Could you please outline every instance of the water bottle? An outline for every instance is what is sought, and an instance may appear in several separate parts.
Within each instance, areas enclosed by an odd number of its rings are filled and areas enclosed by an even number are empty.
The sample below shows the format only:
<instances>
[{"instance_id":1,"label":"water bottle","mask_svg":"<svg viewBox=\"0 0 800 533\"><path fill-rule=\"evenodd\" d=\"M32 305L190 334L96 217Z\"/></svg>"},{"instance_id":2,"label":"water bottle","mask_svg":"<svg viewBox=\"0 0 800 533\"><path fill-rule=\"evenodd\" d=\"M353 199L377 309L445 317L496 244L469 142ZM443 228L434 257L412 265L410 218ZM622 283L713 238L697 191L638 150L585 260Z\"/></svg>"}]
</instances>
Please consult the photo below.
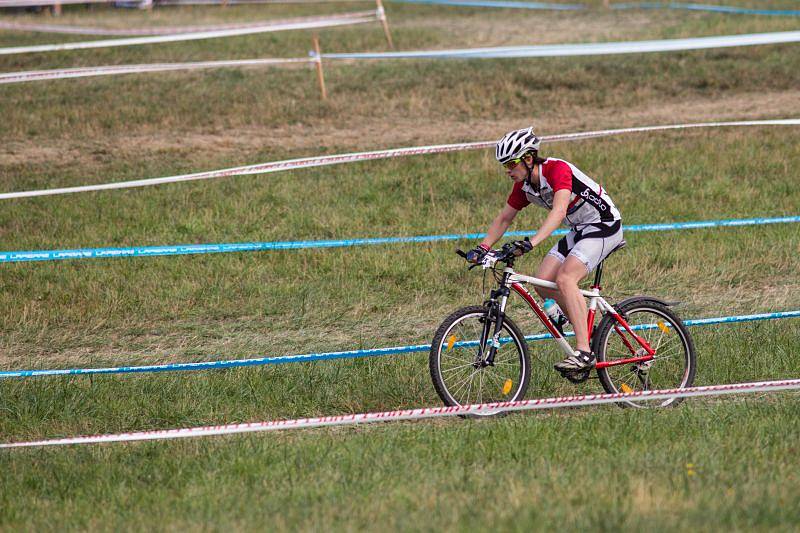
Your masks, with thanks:
<instances>
[{"instance_id":1,"label":"water bottle","mask_svg":"<svg viewBox=\"0 0 800 533\"><path fill-rule=\"evenodd\" d=\"M563 335L563 326L568 320L556 302L552 299L549 298L544 301L543 309L555 326L558 331Z\"/></svg>"}]
</instances>

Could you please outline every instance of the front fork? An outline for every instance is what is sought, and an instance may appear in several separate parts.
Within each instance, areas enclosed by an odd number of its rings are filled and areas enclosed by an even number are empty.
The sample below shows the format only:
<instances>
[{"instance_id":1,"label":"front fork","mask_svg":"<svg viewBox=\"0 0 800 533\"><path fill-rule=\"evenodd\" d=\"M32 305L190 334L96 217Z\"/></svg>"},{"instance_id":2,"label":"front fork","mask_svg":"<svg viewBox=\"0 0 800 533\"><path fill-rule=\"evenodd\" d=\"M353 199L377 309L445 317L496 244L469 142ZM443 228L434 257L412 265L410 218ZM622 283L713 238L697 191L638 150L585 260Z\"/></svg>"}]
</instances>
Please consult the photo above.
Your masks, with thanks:
<instances>
[{"instance_id":1,"label":"front fork","mask_svg":"<svg viewBox=\"0 0 800 533\"><path fill-rule=\"evenodd\" d=\"M490 366L494 366L494 361L497 351L500 347L500 337L504 323L505 313L504 313L507 301L510 291L505 282L508 275L505 273L503 281L498 289L492 290L490 294L490 298L487 303L489 309L486 320L484 322L480 342L476 359L474 364L475 368ZM494 334L491 333L494 324Z\"/></svg>"}]
</instances>

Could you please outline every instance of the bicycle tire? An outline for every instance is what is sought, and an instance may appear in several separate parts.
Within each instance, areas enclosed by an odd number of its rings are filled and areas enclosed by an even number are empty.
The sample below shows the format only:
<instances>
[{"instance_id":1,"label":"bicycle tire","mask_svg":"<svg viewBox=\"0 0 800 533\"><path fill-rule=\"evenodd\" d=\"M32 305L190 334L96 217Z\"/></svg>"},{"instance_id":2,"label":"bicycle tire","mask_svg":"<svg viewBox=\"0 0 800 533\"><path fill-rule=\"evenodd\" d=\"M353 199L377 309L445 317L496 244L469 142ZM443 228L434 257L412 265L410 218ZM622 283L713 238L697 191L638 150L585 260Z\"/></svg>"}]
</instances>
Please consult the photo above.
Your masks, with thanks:
<instances>
[{"instance_id":1,"label":"bicycle tire","mask_svg":"<svg viewBox=\"0 0 800 533\"><path fill-rule=\"evenodd\" d=\"M484 306L470 306L456 310L448 316L436 330L431 346L429 358L429 367L432 381L439 398L448 406L465 405L471 403L488 403L498 401L514 401L522 399L527 391L531 372L531 365L527 343L518 326L508 317L504 318L501 350L507 346L511 346L517 351L515 355L507 356L508 350L502 354L498 351L499 356L517 360L518 368L500 366L501 359L496 359L497 366L470 369L470 359L477 356L478 342L464 336L457 351L452 351L455 346L455 328L473 318L479 323L487 318L490 309ZM468 379L478 376L480 380L481 394L476 394L475 401L470 401L471 384L466 396L466 402L458 390L451 390L454 386L451 382L459 377L456 373L452 378L446 373L458 371L459 366L452 369L443 369L443 354L459 363L463 363L464 371L469 373ZM483 390L483 377L485 372L488 392ZM507 383L512 383L511 389L503 393ZM487 413L477 416L490 416L498 413ZM496 390L500 384L500 395Z\"/></svg>"},{"instance_id":2,"label":"bicycle tire","mask_svg":"<svg viewBox=\"0 0 800 533\"><path fill-rule=\"evenodd\" d=\"M613 394L623 392L664 388L674 388L683 389L693 385L697 367L695 350L692 338L682 320L667 306L662 303L645 297L630 300L616 311L634 328L639 327L637 334L643 336L649 343L656 339L647 337L652 330L659 340L650 344L657 349L656 358L647 365L621 365L608 367L597 370L598 377L605 391ZM606 315L600 323L593 338L593 349L599 362L612 360L618 358L631 357L630 349L626 352L619 347L619 353L609 353L609 346L614 332L614 325L618 323L612 315ZM656 403L661 407L671 407L680 403L680 397L659 401L639 402L621 401L619 405L627 407L652 407ZM657 378L656 384L651 382L654 372ZM669 345L664 344L666 334ZM677 371L678 377L671 375ZM624 374L626 368L629 375Z\"/></svg>"}]
</instances>

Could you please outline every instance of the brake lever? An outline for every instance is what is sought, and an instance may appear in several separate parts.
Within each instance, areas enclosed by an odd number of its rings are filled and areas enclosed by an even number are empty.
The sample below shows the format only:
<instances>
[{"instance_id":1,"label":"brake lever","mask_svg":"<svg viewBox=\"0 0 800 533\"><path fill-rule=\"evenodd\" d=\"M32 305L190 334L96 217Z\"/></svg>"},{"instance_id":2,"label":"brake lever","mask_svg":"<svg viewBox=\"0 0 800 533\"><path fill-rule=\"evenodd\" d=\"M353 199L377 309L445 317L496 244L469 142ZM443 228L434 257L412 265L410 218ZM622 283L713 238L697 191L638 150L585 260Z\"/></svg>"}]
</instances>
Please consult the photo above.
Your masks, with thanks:
<instances>
[{"instance_id":1,"label":"brake lever","mask_svg":"<svg viewBox=\"0 0 800 533\"><path fill-rule=\"evenodd\" d=\"M457 249L456 248L455 253L465 259L467 258L467 253L463 252L461 249ZM481 263L475 263L468 267L468 270L471 270L476 267L481 265Z\"/></svg>"}]
</instances>

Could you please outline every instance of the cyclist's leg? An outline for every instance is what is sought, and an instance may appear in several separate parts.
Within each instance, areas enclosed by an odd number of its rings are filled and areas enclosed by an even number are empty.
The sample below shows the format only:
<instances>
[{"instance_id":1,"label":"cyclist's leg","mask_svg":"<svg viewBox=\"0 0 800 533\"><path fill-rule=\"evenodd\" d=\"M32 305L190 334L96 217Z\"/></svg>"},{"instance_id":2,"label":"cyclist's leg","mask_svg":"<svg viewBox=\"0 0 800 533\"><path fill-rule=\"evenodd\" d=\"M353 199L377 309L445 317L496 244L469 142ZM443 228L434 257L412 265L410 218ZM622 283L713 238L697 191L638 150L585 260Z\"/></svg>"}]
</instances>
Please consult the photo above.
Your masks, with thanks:
<instances>
[{"instance_id":1,"label":"cyclist's leg","mask_svg":"<svg viewBox=\"0 0 800 533\"><path fill-rule=\"evenodd\" d=\"M560 260L555 256L548 254L542 261L535 274L535 277L544 280L555 282L557 274L563 263L563 259ZM552 298L558 300L560 297L557 290L543 287L534 286L535 291L543 298Z\"/></svg>"},{"instance_id":2,"label":"cyclist's leg","mask_svg":"<svg viewBox=\"0 0 800 533\"><path fill-rule=\"evenodd\" d=\"M557 277L558 272L575 243L576 232L572 230L565 236L560 239L550 250L541 263L535 275L539 279L555 282ZM558 290L540 287L535 287L536 292L543 298L552 298L558 302L561 307L561 296Z\"/></svg>"},{"instance_id":3,"label":"cyclist's leg","mask_svg":"<svg viewBox=\"0 0 800 533\"><path fill-rule=\"evenodd\" d=\"M576 349L586 352L590 351L588 336L587 315L587 309L586 302L579 289L579 283L588 273L587 266L573 254L567 257L557 274L556 279L560 294L559 304L567 315L572 325L576 340Z\"/></svg>"},{"instance_id":4,"label":"cyclist's leg","mask_svg":"<svg viewBox=\"0 0 800 533\"><path fill-rule=\"evenodd\" d=\"M563 304L559 302L573 326L576 337L577 350L589 352L589 346L586 301L580 292L578 284L585 277L620 243L623 237L620 220L610 223L600 223L591 228L584 228L579 234L556 278L556 282L562 295Z\"/></svg>"}]
</instances>

